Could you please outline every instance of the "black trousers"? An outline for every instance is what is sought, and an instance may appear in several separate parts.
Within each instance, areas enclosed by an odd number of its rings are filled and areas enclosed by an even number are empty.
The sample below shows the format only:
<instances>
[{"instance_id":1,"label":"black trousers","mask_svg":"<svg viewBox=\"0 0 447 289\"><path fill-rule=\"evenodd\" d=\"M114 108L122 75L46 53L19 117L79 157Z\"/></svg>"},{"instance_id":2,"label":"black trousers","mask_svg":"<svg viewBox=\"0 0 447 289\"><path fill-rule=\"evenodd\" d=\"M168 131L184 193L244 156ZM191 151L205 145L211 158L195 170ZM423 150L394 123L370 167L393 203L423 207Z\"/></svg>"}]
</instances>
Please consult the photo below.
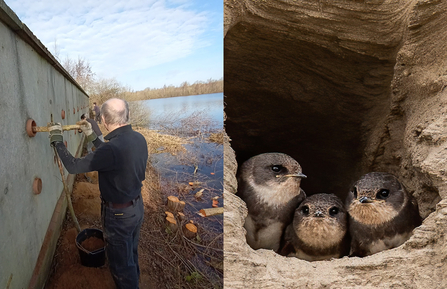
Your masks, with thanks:
<instances>
[{"instance_id":1,"label":"black trousers","mask_svg":"<svg viewBox=\"0 0 447 289\"><path fill-rule=\"evenodd\" d=\"M139 279L140 271L138 261L138 247L140 231L144 215L144 206L141 196L133 201L129 207L117 209L103 203L101 207L101 211L102 223L106 245L106 253L111 273L118 289L134 289L139 288Z\"/></svg>"}]
</instances>

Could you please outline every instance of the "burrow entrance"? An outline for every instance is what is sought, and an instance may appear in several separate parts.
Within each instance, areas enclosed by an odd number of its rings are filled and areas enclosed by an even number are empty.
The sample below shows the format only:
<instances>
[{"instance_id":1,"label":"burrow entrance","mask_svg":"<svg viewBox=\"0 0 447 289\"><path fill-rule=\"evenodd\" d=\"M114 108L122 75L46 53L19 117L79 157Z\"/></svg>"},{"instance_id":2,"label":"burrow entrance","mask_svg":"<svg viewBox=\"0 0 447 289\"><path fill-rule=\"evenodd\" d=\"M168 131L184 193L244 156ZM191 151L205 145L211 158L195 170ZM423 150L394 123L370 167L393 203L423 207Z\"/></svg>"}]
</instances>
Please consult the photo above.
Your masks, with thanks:
<instances>
[{"instance_id":1,"label":"burrow entrance","mask_svg":"<svg viewBox=\"0 0 447 289\"><path fill-rule=\"evenodd\" d=\"M334 193L344 200L350 185L363 174L376 169L377 165L376 155L380 155L379 140L374 139L376 132L383 131L386 118L390 115L390 104L391 86L396 58L400 43L394 43L384 40L389 45L382 45L371 43L356 51L346 48L341 39L324 35L312 42L306 41L305 31L294 33L275 30L258 24L254 25L247 22L240 22L227 32L225 39L225 76L226 130L229 136L239 164L254 155L266 152L283 152L295 158L301 165L308 178L300 183L308 195L320 192Z\"/></svg>"}]
</instances>

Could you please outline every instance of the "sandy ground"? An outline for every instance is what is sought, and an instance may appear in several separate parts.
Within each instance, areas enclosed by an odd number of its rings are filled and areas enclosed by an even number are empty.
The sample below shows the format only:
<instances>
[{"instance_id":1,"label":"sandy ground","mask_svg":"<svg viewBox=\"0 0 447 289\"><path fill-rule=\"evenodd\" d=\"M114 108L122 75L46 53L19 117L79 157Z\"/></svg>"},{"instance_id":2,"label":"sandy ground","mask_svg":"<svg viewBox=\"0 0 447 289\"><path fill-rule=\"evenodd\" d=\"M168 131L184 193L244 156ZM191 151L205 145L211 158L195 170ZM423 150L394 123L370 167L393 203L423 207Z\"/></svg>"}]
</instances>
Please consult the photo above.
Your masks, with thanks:
<instances>
[{"instance_id":1,"label":"sandy ground","mask_svg":"<svg viewBox=\"0 0 447 289\"><path fill-rule=\"evenodd\" d=\"M48 289L58 288L71 289L87 288L108 289L115 288L115 286L107 264L99 268L93 268L82 266L75 240L77 233L70 217L65 221L64 226L53 261L52 270L52 274L46 287ZM73 206L80 225L81 229L90 228L96 228L101 229L100 222L100 207L99 188L97 178L97 172L87 173L93 183L88 182L83 174L78 175L73 191ZM152 269L148 267L148 263L144 261L140 263L141 274L140 279L140 288L159 288L157 281L153 279L149 273ZM143 190L143 200L145 204L145 219L149 220L151 212L153 212L153 206L149 205L150 199L147 193L147 190ZM145 239L143 237L140 242L140 256L147 255L141 247L144 246ZM142 228L142 234L146 235L146 231L150 229L147 220Z\"/></svg>"}]
</instances>

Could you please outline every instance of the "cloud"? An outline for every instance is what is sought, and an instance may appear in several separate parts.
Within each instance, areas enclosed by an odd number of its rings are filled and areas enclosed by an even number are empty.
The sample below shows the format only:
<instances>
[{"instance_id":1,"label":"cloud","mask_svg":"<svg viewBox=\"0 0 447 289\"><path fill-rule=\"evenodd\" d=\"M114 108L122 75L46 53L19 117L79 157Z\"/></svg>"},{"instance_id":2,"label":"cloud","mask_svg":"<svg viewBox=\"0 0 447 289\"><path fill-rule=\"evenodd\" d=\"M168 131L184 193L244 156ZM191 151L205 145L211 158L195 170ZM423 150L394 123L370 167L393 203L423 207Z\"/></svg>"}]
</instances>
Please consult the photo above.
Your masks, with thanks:
<instances>
[{"instance_id":1,"label":"cloud","mask_svg":"<svg viewBox=\"0 0 447 289\"><path fill-rule=\"evenodd\" d=\"M198 50L213 46L215 39L209 35L219 29L216 24L216 17L222 19L222 15L213 10L201 11L191 5L195 1L177 0L107 0L103 1L91 0L62 1L46 0L41 1L21 0L11 0L7 3L50 51L55 52L56 44L61 62L66 56L75 59L80 57L89 61L95 73L106 78L114 77L118 79L136 71L143 71L193 55ZM215 53L221 53L221 49L217 49ZM222 21L219 21L222 28Z\"/></svg>"}]
</instances>

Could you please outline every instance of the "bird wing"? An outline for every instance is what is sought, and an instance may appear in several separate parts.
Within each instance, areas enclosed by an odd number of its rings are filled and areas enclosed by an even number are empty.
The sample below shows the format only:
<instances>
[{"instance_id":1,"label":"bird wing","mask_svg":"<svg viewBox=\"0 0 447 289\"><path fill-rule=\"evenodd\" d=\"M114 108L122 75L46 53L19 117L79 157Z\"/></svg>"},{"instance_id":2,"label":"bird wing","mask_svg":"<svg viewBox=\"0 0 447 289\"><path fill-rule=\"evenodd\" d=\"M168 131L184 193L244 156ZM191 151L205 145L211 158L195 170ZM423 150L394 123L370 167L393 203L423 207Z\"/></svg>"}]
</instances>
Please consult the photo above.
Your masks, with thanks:
<instances>
[{"instance_id":1,"label":"bird wing","mask_svg":"<svg viewBox=\"0 0 447 289\"><path fill-rule=\"evenodd\" d=\"M279 254L283 256L287 256L292 253L295 254L296 252L295 248L293 244L297 244L297 237L295 232L293 228L293 224L289 224L286 228L282 238L280 247Z\"/></svg>"}]
</instances>

